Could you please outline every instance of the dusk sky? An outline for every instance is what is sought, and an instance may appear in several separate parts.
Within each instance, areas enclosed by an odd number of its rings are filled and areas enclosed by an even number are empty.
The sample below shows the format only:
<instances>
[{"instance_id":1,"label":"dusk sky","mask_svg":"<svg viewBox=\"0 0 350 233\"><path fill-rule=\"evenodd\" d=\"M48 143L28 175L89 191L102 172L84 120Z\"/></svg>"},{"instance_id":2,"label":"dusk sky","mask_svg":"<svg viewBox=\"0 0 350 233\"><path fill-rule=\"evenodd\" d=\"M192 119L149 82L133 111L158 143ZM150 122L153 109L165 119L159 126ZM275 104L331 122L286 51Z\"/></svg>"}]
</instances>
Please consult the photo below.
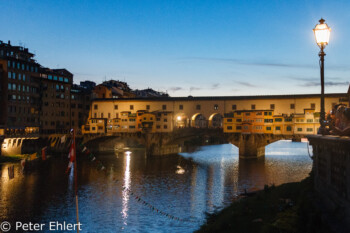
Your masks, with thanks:
<instances>
[{"instance_id":1,"label":"dusk sky","mask_svg":"<svg viewBox=\"0 0 350 233\"><path fill-rule=\"evenodd\" d=\"M350 25L350 1L315 1L311 0L281 1L214 1L164 0L154 1L150 0L138 1L19 1L1 0L1 27L0 40L6 41L11 40L11 45L22 45L34 52L39 63L50 68L66 68L74 74L75 83L85 80L91 80L97 83L111 79L126 81L132 89L143 89L149 87L161 91L166 91L172 96L185 96L256 95L320 93L319 80L318 49L312 30L322 16L332 29L330 43L326 48L325 69L326 93L346 92L349 86L350 74Z\"/></svg>"}]
</instances>

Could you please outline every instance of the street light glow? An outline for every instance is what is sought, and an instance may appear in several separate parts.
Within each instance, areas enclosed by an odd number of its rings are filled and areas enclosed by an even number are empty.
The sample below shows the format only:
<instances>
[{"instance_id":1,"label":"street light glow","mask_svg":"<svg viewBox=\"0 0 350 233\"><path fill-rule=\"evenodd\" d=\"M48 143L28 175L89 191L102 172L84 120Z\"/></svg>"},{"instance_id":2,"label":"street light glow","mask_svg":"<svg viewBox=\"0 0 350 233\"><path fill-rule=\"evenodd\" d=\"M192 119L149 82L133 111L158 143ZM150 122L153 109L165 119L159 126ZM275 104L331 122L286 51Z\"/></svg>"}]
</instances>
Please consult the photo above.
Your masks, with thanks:
<instances>
[{"instance_id":1,"label":"street light glow","mask_svg":"<svg viewBox=\"0 0 350 233\"><path fill-rule=\"evenodd\" d=\"M327 24L326 24L324 19L321 18L319 21L320 23L316 25L314 29L313 29L317 45L320 47L325 47L329 42L331 28L329 28Z\"/></svg>"}]
</instances>

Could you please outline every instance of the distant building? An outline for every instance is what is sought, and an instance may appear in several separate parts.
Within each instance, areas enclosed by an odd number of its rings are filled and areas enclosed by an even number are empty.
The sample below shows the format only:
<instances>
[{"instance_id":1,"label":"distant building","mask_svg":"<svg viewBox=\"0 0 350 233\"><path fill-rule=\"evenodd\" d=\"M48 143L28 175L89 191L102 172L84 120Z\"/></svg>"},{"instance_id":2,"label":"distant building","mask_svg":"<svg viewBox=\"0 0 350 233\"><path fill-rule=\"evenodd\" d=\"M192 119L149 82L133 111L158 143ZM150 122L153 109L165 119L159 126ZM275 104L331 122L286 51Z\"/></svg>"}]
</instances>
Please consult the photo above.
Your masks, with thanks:
<instances>
[{"instance_id":1,"label":"distant building","mask_svg":"<svg viewBox=\"0 0 350 233\"><path fill-rule=\"evenodd\" d=\"M81 81L79 86L82 88L89 90L92 90L96 85L96 83L88 80L84 81Z\"/></svg>"},{"instance_id":2,"label":"distant building","mask_svg":"<svg viewBox=\"0 0 350 233\"><path fill-rule=\"evenodd\" d=\"M40 95L40 81L39 83L40 75L39 71L40 65L34 59L34 54L30 53L27 48L25 48L18 46L12 46L10 42L6 43L0 41L0 59L1 85L0 100L2 110L0 114L0 126L5 133L25 133L38 132L40 125L40 110L41 106Z\"/></svg>"},{"instance_id":3,"label":"distant building","mask_svg":"<svg viewBox=\"0 0 350 233\"><path fill-rule=\"evenodd\" d=\"M81 128L87 121L89 114L91 105L92 95L92 86L87 87L85 86L73 84L71 91L71 103L70 107L71 111L71 128L75 128L76 132L80 133Z\"/></svg>"},{"instance_id":4,"label":"distant building","mask_svg":"<svg viewBox=\"0 0 350 233\"><path fill-rule=\"evenodd\" d=\"M114 87L127 92L130 92L131 90L127 83L125 82L124 82L117 80L108 80L110 81L106 81L101 84L108 87Z\"/></svg>"},{"instance_id":5,"label":"distant building","mask_svg":"<svg viewBox=\"0 0 350 233\"><path fill-rule=\"evenodd\" d=\"M350 107L350 86L349 84L348 93L347 91L349 103L348 107L349 105Z\"/></svg>"},{"instance_id":6,"label":"distant building","mask_svg":"<svg viewBox=\"0 0 350 233\"><path fill-rule=\"evenodd\" d=\"M41 105L40 117L41 127L41 132L49 134L52 133L67 133L71 127L71 91L73 80L73 76L70 72L65 69L58 69L40 68L40 83Z\"/></svg>"},{"instance_id":7,"label":"distant building","mask_svg":"<svg viewBox=\"0 0 350 233\"><path fill-rule=\"evenodd\" d=\"M81 125L85 123L90 109L91 93L95 83L88 81L82 82L81 86L73 86L73 74L65 69L52 69L43 67L34 60L34 54L29 52L27 48L11 45L10 41L7 43L0 41L0 102L2 109L0 112L0 135L4 135L42 133L48 134L57 133L67 133L72 128L80 129Z\"/></svg>"},{"instance_id":8,"label":"distant building","mask_svg":"<svg viewBox=\"0 0 350 233\"><path fill-rule=\"evenodd\" d=\"M137 89L132 92L137 96L135 97L146 98L163 97L169 97L169 95L167 93L161 92L156 91L150 88L148 88L143 90L139 90Z\"/></svg>"},{"instance_id":9,"label":"distant building","mask_svg":"<svg viewBox=\"0 0 350 233\"><path fill-rule=\"evenodd\" d=\"M102 83L94 87L93 93L93 97L96 98L115 98L113 99L120 98L131 98L135 97L135 96L134 92L133 94L127 83L119 81L114 80L110 80Z\"/></svg>"}]
</instances>

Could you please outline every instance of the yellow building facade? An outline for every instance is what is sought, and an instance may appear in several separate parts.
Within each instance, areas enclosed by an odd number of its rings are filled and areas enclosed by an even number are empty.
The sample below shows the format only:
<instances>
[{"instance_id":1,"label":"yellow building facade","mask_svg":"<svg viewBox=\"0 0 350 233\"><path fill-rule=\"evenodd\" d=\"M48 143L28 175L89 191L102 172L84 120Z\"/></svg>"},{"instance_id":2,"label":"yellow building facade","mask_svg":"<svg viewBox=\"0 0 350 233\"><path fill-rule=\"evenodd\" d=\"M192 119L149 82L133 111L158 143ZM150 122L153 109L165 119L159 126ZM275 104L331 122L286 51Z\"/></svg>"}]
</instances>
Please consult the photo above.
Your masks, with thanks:
<instances>
[{"instance_id":1,"label":"yellow building facade","mask_svg":"<svg viewBox=\"0 0 350 233\"><path fill-rule=\"evenodd\" d=\"M156 98L120 99L96 99L92 103L87 124L82 129L91 129L82 133L93 133L97 131L92 130L93 119L105 119L105 133L128 132L139 132L146 129L151 132L172 132L174 128L191 127L216 127L223 128L224 133L269 133L274 134L313 133L317 132L318 122L318 117L315 117L320 110L320 96L316 94L308 95L290 95L268 96L214 97L178 97ZM348 96L345 94L326 94L325 99L325 106L326 112L330 111L335 104L342 103L348 104L344 101ZM303 123L301 118L304 118Z\"/></svg>"}]
</instances>

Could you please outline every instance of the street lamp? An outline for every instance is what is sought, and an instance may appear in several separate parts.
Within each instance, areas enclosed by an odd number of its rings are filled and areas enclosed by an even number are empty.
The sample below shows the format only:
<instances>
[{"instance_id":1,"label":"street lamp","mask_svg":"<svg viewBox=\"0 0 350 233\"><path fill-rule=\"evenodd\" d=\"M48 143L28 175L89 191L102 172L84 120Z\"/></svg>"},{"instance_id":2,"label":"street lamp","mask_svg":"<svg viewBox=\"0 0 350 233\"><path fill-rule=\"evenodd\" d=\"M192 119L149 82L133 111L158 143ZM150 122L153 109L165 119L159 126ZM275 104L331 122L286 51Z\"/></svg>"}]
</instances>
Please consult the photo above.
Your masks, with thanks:
<instances>
[{"instance_id":1,"label":"street lamp","mask_svg":"<svg viewBox=\"0 0 350 233\"><path fill-rule=\"evenodd\" d=\"M316 25L314 29L313 29L317 45L320 47L319 58L320 56L320 66L321 86L321 105L320 120L321 128L320 132L323 134L324 133L325 123L325 118L324 97L324 57L325 55L324 50L326 46L329 42L330 32L331 30L325 22L325 20L321 18L319 21L319 24Z\"/></svg>"}]
</instances>

